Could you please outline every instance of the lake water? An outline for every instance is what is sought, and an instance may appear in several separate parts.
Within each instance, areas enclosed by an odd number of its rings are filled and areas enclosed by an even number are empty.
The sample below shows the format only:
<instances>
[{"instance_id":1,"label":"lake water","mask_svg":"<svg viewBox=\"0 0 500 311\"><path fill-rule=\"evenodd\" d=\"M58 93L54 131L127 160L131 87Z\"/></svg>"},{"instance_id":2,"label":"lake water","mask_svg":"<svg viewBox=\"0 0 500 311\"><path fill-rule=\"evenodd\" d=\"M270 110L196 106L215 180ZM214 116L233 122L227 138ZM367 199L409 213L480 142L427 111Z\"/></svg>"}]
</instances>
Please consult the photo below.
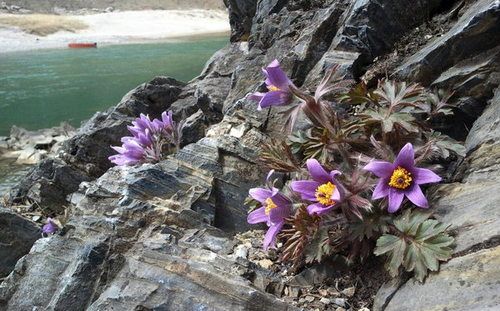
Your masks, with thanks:
<instances>
[{"instance_id":1,"label":"lake water","mask_svg":"<svg viewBox=\"0 0 500 311\"><path fill-rule=\"evenodd\" d=\"M100 47L96 49L77 49L45 50L4 54L0 54L0 136L8 136L11 126L16 125L30 129L37 129L55 126L62 121L68 121L75 127L95 113L118 103L125 94L138 85L149 80L158 75L167 75L183 81L188 81L198 75L206 62L215 52L229 42L227 37L211 37L203 39L195 38L162 43L117 45ZM26 173L27 167L15 165L12 160L0 159L0 196L22 176Z\"/></svg>"},{"instance_id":2,"label":"lake water","mask_svg":"<svg viewBox=\"0 0 500 311\"><path fill-rule=\"evenodd\" d=\"M158 75L167 75L186 82L198 75L206 62L213 53L228 43L228 37L211 37L203 39L188 39L162 43L116 45L100 47L96 49L72 49L46 50L0 54L0 136L7 136L13 124L30 129L36 129L56 126L62 121L68 121L75 126L79 126L82 120L87 119L97 111L101 111L117 103L128 91Z\"/></svg>"}]
</instances>

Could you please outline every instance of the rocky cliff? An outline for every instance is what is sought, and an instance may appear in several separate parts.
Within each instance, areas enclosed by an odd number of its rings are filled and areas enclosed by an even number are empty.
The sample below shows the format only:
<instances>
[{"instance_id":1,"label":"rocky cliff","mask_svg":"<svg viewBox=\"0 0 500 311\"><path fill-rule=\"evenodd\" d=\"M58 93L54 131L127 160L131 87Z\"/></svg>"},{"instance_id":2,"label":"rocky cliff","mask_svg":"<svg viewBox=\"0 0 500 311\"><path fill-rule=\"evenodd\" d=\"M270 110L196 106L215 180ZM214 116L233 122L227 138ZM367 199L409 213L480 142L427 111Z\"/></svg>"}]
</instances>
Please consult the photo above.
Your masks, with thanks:
<instances>
[{"instance_id":1,"label":"rocky cliff","mask_svg":"<svg viewBox=\"0 0 500 311\"><path fill-rule=\"evenodd\" d=\"M327 67L337 63L348 76L374 85L378 79L387 76L428 86L454 90L452 101L456 115L435 125L466 144L467 156L450 167L448 182L432 189L439 219L449 224L458 244L453 258L422 284L403 278L381 284L372 277L383 269L370 262L372 273L354 275L361 285L355 296L345 293L345 299L327 291L319 306L325 310L369 308L375 310L493 310L499 306L500 211L498 206L500 95L500 2L493 0L459 1L429 0L416 1L396 0L259 0L227 0L233 30L231 43L212 57L199 77L186 84L162 76L134 89L116 106L94 116L64 146L56 158L43 161L11 192L8 205L41 210L49 217L66 213L67 224L60 234L34 241L32 224L6 210L0 210L0 219L6 231L0 231L0 254L13 238L4 232L14 232L21 247L10 248L8 259L0 258L4 279L0 285L0 310L86 310L295 310L296 301L315 303L314 296L300 297L326 273L335 283L344 282L346 273L333 266L307 269L298 276L290 278L274 272L266 264L256 265L250 256L252 245L234 238L234 234L248 229L243 201L249 189L261 183L264 176L256 163L260 145L274 135L279 135L283 123L277 110L262 113L244 96L262 86L261 68L277 57L297 85L312 86L319 80ZM134 167L111 167L107 158L126 131L126 125L141 112L156 117L165 109L173 109L176 118L187 117L182 150L161 162Z\"/></svg>"}]
</instances>

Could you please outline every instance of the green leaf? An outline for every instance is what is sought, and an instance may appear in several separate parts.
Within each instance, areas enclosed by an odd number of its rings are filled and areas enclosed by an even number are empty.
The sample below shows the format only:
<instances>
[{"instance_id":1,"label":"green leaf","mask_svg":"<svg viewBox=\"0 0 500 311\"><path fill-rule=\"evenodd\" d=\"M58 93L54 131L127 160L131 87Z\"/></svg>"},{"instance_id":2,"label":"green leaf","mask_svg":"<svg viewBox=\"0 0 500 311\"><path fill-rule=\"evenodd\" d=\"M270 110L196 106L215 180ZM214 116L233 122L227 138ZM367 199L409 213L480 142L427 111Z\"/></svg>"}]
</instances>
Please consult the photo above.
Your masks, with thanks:
<instances>
[{"instance_id":1,"label":"green leaf","mask_svg":"<svg viewBox=\"0 0 500 311\"><path fill-rule=\"evenodd\" d=\"M414 272L415 278L421 282L425 279L428 271L437 271L439 268L439 262L448 260L452 254L452 245L455 240L446 233L447 226L434 219L429 219L431 213L418 210L406 210L401 216L394 220L394 225L397 230L396 234L383 234L377 241L374 253L376 256L384 255L388 256L386 267L393 278L397 275L401 265L409 272Z\"/></svg>"},{"instance_id":2,"label":"green leaf","mask_svg":"<svg viewBox=\"0 0 500 311\"><path fill-rule=\"evenodd\" d=\"M466 149L463 144L455 140L448 136L436 131L434 131L428 136L428 140L433 142L433 144L438 150L438 151L445 160L450 156L450 151L458 155L458 156L465 157L466 153Z\"/></svg>"}]
</instances>

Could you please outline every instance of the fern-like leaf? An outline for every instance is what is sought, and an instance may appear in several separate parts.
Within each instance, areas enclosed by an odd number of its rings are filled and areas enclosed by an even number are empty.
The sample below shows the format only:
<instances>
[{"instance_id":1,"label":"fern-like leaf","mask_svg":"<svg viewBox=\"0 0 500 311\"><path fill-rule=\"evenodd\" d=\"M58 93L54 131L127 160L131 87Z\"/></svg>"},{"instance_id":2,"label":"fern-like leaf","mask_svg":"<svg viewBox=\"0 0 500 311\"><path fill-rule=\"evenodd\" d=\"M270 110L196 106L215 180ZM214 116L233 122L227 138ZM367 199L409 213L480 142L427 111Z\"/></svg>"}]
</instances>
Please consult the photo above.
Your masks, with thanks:
<instances>
[{"instance_id":1,"label":"fern-like leaf","mask_svg":"<svg viewBox=\"0 0 500 311\"><path fill-rule=\"evenodd\" d=\"M430 214L426 212L407 210L393 222L397 232L394 234L383 234L377 241L376 247L374 251L375 255L379 256L384 254L388 256L386 267L392 277L396 277L402 265L406 271L413 271L417 280L422 283L429 271L437 271L439 268L439 262L448 260L451 256L452 252L451 246L455 240L452 237L445 233L447 226L434 219L429 219Z\"/></svg>"}]
</instances>

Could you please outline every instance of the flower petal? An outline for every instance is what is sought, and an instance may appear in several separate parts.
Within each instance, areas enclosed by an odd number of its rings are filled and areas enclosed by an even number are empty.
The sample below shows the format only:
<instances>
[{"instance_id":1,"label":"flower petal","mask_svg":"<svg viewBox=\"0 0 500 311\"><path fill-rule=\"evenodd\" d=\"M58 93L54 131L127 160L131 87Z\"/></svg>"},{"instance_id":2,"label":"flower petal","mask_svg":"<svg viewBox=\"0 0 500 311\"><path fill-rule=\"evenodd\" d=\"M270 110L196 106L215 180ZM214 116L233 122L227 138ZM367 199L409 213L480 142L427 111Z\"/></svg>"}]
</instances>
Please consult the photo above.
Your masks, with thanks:
<instances>
[{"instance_id":1,"label":"flower petal","mask_svg":"<svg viewBox=\"0 0 500 311\"><path fill-rule=\"evenodd\" d=\"M371 172L377 176L378 177L384 178L392 175L393 172L395 168L393 163L382 161L372 161L366 165L363 169Z\"/></svg>"},{"instance_id":2,"label":"flower petal","mask_svg":"<svg viewBox=\"0 0 500 311\"><path fill-rule=\"evenodd\" d=\"M276 237L280 231L283 226L284 222L280 222L269 227L268 231L266 232L263 244L265 250L266 250L270 247L275 247L276 241Z\"/></svg>"},{"instance_id":3,"label":"flower petal","mask_svg":"<svg viewBox=\"0 0 500 311\"><path fill-rule=\"evenodd\" d=\"M275 208L271 209L269 215L269 219L271 224L276 224L284 221L284 219L290 216L290 205L286 204L282 205L279 205ZM275 202L275 204L277 204L277 200L273 202Z\"/></svg>"},{"instance_id":4,"label":"flower petal","mask_svg":"<svg viewBox=\"0 0 500 311\"><path fill-rule=\"evenodd\" d=\"M265 68L265 72L267 73L267 81L265 82L270 82L270 84L282 90L287 90L289 85L292 83L286 74L282 69L278 61L276 60L275 60Z\"/></svg>"},{"instance_id":5,"label":"flower petal","mask_svg":"<svg viewBox=\"0 0 500 311\"><path fill-rule=\"evenodd\" d=\"M391 214L392 213L396 212L400 207L404 198L404 192L401 191L393 188L391 188L389 192L388 210Z\"/></svg>"},{"instance_id":6,"label":"flower petal","mask_svg":"<svg viewBox=\"0 0 500 311\"><path fill-rule=\"evenodd\" d=\"M251 212L247 217L247 222L250 224L254 224L268 221L268 217L265 213L265 207L261 207Z\"/></svg>"},{"instance_id":7,"label":"flower petal","mask_svg":"<svg viewBox=\"0 0 500 311\"><path fill-rule=\"evenodd\" d=\"M316 200L316 198L315 194L316 190L320 185L321 184L317 182L312 180L300 180L298 181L293 181L291 184L291 189L301 195L302 199L307 200Z\"/></svg>"},{"instance_id":8,"label":"flower petal","mask_svg":"<svg viewBox=\"0 0 500 311\"><path fill-rule=\"evenodd\" d=\"M377 184L373 192L372 197L373 200L379 199L385 197L389 195L390 187L388 184L388 180L386 179L380 179Z\"/></svg>"},{"instance_id":9,"label":"flower petal","mask_svg":"<svg viewBox=\"0 0 500 311\"><path fill-rule=\"evenodd\" d=\"M314 203L316 204L312 204L307 207L307 210L310 216L311 215L317 214L319 216L320 216L327 213L335 207L337 205L326 206L322 204L318 203Z\"/></svg>"},{"instance_id":10,"label":"flower petal","mask_svg":"<svg viewBox=\"0 0 500 311\"><path fill-rule=\"evenodd\" d=\"M280 106L285 105L291 102L291 97L289 93L281 91L272 91L265 93L265 94L261 99L259 103L258 110L272 106Z\"/></svg>"},{"instance_id":11,"label":"flower petal","mask_svg":"<svg viewBox=\"0 0 500 311\"><path fill-rule=\"evenodd\" d=\"M412 203L419 207L423 208L427 208L429 207L428 202L420 187L420 186L414 184L411 188L407 190L405 194Z\"/></svg>"},{"instance_id":12,"label":"flower petal","mask_svg":"<svg viewBox=\"0 0 500 311\"><path fill-rule=\"evenodd\" d=\"M332 200L338 203L339 202L341 202L342 198L341 191L340 193L340 188L337 186L336 186L333 193L331 197Z\"/></svg>"},{"instance_id":13,"label":"flower petal","mask_svg":"<svg viewBox=\"0 0 500 311\"><path fill-rule=\"evenodd\" d=\"M414 151L413 147L411 143L407 143L400 151L394 163L395 167L400 166L406 169L411 171L413 169L414 165Z\"/></svg>"},{"instance_id":14,"label":"flower petal","mask_svg":"<svg viewBox=\"0 0 500 311\"><path fill-rule=\"evenodd\" d=\"M308 159L306 163L309 172L312 178L316 181L320 183L326 183L330 181L331 181L330 174L324 170L324 169L316 159Z\"/></svg>"},{"instance_id":15,"label":"flower petal","mask_svg":"<svg viewBox=\"0 0 500 311\"><path fill-rule=\"evenodd\" d=\"M274 204L275 204L279 207L289 207L293 204L292 203L289 198L284 195L280 193L277 193L271 197L272 200ZM286 217L288 217L287 215Z\"/></svg>"},{"instance_id":16,"label":"flower petal","mask_svg":"<svg viewBox=\"0 0 500 311\"><path fill-rule=\"evenodd\" d=\"M431 170L422 168L414 168L412 172L414 176L414 180L416 184L420 185L421 184L434 183L442 181L441 177L436 174Z\"/></svg>"},{"instance_id":17,"label":"flower petal","mask_svg":"<svg viewBox=\"0 0 500 311\"><path fill-rule=\"evenodd\" d=\"M265 95L267 93L255 92L253 93L248 95L248 99L256 102L260 102Z\"/></svg>"},{"instance_id":18,"label":"flower petal","mask_svg":"<svg viewBox=\"0 0 500 311\"><path fill-rule=\"evenodd\" d=\"M273 192L270 190L262 188L253 188L249 190L249 192L250 196L261 203L264 203L269 197L273 196Z\"/></svg>"}]
</instances>

